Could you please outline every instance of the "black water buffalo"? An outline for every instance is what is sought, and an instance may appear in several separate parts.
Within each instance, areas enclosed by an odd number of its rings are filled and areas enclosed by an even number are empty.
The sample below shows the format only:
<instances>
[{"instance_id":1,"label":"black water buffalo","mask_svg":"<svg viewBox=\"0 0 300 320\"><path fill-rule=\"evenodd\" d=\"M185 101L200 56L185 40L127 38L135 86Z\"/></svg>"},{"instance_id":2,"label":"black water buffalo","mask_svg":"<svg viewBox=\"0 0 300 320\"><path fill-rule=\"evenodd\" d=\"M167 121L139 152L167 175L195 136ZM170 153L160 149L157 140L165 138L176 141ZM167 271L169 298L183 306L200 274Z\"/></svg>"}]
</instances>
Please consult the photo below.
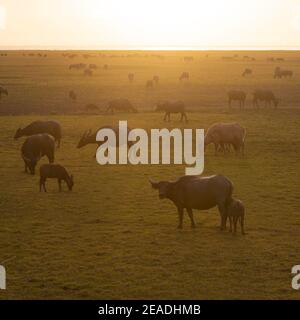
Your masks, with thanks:
<instances>
[{"instance_id":1,"label":"black water buffalo","mask_svg":"<svg viewBox=\"0 0 300 320\"><path fill-rule=\"evenodd\" d=\"M226 229L227 210L232 198L233 188L232 182L227 178L221 175L216 175L207 177L191 176L185 176L178 178L175 182L164 181L156 182L149 180L153 188L159 190L159 199L168 199L172 201L177 208L179 219L179 223L178 228L181 229L183 225L183 217L184 209L186 209L190 218L192 227L195 227L195 223L193 217L193 209L203 210L207 210L216 206L218 206L221 218L221 230Z\"/></svg>"},{"instance_id":2,"label":"black water buffalo","mask_svg":"<svg viewBox=\"0 0 300 320\"><path fill-rule=\"evenodd\" d=\"M108 107L106 111L107 112L109 112L114 113L115 111L126 112L130 112L137 113L137 110L131 103L128 99L116 99L114 100L113 100L108 103Z\"/></svg>"},{"instance_id":3,"label":"black water buffalo","mask_svg":"<svg viewBox=\"0 0 300 320\"><path fill-rule=\"evenodd\" d=\"M14 138L15 139L17 139L23 136L30 136L35 134L39 134L46 133L52 135L57 143L58 147L60 146L61 136L62 138L61 128L60 124L58 122L50 120L48 121L43 121L39 120L33 122L24 128L19 128L16 132Z\"/></svg>"},{"instance_id":4,"label":"black water buffalo","mask_svg":"<svg viewBox=\"0 0 300 320\"><path fill-rule=\"evenodd\" d=\"M59 188L60 193L62 190L61 181L65 181L67 185L69 190L71 191L74 185L73 175L69 175L69 174L66 169L62 166L57 164L45 164L40 167L40 192L41 192L43 188L46 193L46 182L47 178L53 178L57 179Z\"/></svg>"},{"instance_id":5,"label":"black water buffalo","mask_svg":"<svg viewBox=\"0 0 300 320\"><path fill-rule=\"evenodd\" d=\"M184 118L187 123L187 116L185 110L185 104L181 101L172 102L168 101L163 101L165 102L161 102L157 103L156 110L157 111L163 111L165 112L164 121L166 121L168 117L168 121L170 121L170 117L171 113L180 113L181 115L181 120L179 121L183 121Z\"/></svg>"},{"instance_id":6,"label":"black water buffalo","mask_svg":"<svg viewBox=\"0 0 300 320\"><path fill-rule=\"evenodd\" d=\"M215 146L215 153L216 155L220 148L222 151L226 152L226 145L233 146L237 154L241 152L244 154L245 141L246 135L246 129L241 126L240 124L236 123L216 123L209 127L205 135L204 143L206 148L209 144L213 143Z\"/></svg>"},{"instance_id":7,"label":"black water buffalo","mask_svg":"<svg viewBox=\"0 0 300 320\"><path fill-rule=\"evenodd\" d=\"M243 107L244 109L246 98L246 93L244 91L238 90L232 90L228 92L228 103L230 108L232 104L232 101L238 101L239 103L239 105L240 111Z\"/></svg>"},{"instance_id":8,"label":"black water buffalo","mask_svg":"<svg viewBox=\"0 0 300 320\"><path fill-rule=\"evenodd\" d=\"M4 95L8 96L8 92L7 89L6 89L2 87L0 87L0 101L3 94Z\"/></svg>"},{"instance_id":9,"label":"black water buffalo","mask_svg":"<svg viewBox=\"0 0 300 320\"><path fill-rule=\"evenodd\" d=\"M24 161L25 165L25 172L29 172L26 170L29 169L30 173L34 176L36 166L41 157L47 156L49 163L54 163L54 154L55 144L54 140L50 135L46 134L37 134L31 136L26 139L21 148L21 155Z\"/></svg>"},{"instance_id":10,"label":"black water buffalo","mask_svg":"<svg viewBox=\"0 0 300 320\"><path fill-rule=\"evenodd\" d=\"M268 90L256 90L253 94L253 106L255 106L258 110L259 108L259 103L257 102L261 101L265 102L265 107L269 106L273 103L275 109L277 108L279 103L279 99L277 99L272 91Z\"/></svg>"}]
</instances>

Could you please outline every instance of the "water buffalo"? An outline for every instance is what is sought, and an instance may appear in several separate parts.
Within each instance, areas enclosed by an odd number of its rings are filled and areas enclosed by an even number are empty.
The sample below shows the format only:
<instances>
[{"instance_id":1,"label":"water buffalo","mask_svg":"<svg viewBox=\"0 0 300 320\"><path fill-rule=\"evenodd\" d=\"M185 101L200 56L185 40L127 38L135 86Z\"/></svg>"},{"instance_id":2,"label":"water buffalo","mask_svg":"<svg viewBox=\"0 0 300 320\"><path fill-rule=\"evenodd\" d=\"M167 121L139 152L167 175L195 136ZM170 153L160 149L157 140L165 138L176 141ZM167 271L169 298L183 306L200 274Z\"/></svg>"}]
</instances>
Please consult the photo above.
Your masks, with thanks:
<instances>
[{"instance_id":1,"label":"water buffalo","mask_svg":"<svg viewBox=\"0 0 300 320\"><path fill-rule=\"evenodd\" d=\"M90 128L88 131L85 131L77 145L77 148L81 148L89 144L97 144L98 146L102 145L105 141L97 141L96 138L97 134L100 129L111 129L116 133L117 141L116 141L118 146L119 131L119 127L117 126L111 126L107 125L107 126L100 127L97 131L93 132ZM128 143L129 148L132 144L132 142L128 142ZM127 132L128 132L132 129L128 128L127 127Z\"/></svg>"},{"instance_id":2,"label":"water buffalo","mask_svg":"<svg viewBox=\"0 0 300 320\"><path fill-rule=\"evenodd\" d=\"M244 91L234 90L233 90L228 92L228 101L229 107L231 107L232 101L238 101L240 109L244 108L245 104L246 97L246 93Z\"/></svg>"},{"instance_id":3,"label":"water buffalo","mask_svg":"<svg viewBox=\"0 0 300 320\"><path fill-rule=\"evenodd\" d=\"M85 106L85 110L88 112L97 112L99 111L99 107L97 105L93 104L88 104Z\"/></svg>"},{"instance_id":4,"label":"water buffalo","mask_svg":"<svg viewBox=\"0 0 300 320\"><path fill-rule=\"evenodd\" d=\"M218 123L213 125L208 129L204 139L205 149L209 144L213 143L215 147L215 155L221 146L221 150L225 152L226 148L224 147L227 145L232 145L237 153L243 152L241 153L244 154L244 149L246 133L246 129L242 127L237 123Z\"/></svg>"},{"instance_id":5,"label":"water buffalo","mask_svg":"<svg viewBox=\"0 0 300 320\"><path fill-rule=\"evenodd\" d=\"M33 122L24 128L23 129L21 128L17 129L16 133L15 134L14 139L17 139L23 136L30 136L35 134L39 134L46 133L52 135L57 143L58 147L60 147L60 143L62 135L61 131L61 127L59 123L55 121L50 120L48 121L43 121L39 120Z\"/></svg>"},{"instance_id":6,"label":"water buffalo","mask_svg":"<svg viewBox=\"0 0 300 320\"><path fill-rule=\"evenodd\" d=\"M168 121L170 121L170 114L173 113L180 113L181 115L181 120L179 121L183 121L184 118L187 123L187 116L185 110L185 105L182 101L178 101L174 102L164 101L166 102L161 102L157 103L156 111L163 111L165 112L164 121L166 121L168 117Z\"/></svg>"},{"instance_id":7,"label":"water buffalo","mask_svg":"<svg viewBox=\"0 0 300 320\"><path fill-rule=\"evenodd\" d=\"M149 89L153 89L154 87L154 80L147 80L146 84L146 88Z\"/></svg>"},{"instance_id":8,"label":"water buffalo","mask_svg":"<svg viewBox=\"0 0 300 320\"><path fill-rule=\"evenodd\" d=\"M61 186L61 181L65 181L70 191L72 190L74 184L73 175L69 175L67 171L63 166L56 164L45 164L40 167L40 191L41 193L43 187L45 193L46 191L47 193L45 184L48 177L49 178L56 178L58 182L59 188L60 193L62 189Z\"/></svg>"},{"instance_id":9,"label":"water buffalo","mask_svg":"<svg viewBox=\"0 0 300 320\"><path fill-rule=\"evenodd\" d=\"M277 78L281 79L282 78L287 78L287 77L291 78L293 75L293 71L289 70L284 70L279 67L275 68L274 72L274 76L275 80Z\"/></svg>"},{"instance_id":10,"label":"water buffalo","mask_svg":"<svg viewBox=\"0 0 300 320\"><path fill-rule=\"evenodd\" d=\"M165 181L156 182L149 180L153 188L159 190L159 199L168 199L172 201L177 208L179 219L179 223L178 228L181 229L183 225L183 217L184 209L186 209L190 218L192 227L195 227L195 223L193 217L193 209L203 210L207 210L216 206L218 206L221 218L221 230L226 229L227 209L230 202L231 202L233 190L233 184L229 179L221 175L216 175L207 177L191 176L185 176L178 178L175 182Z\"/></svg>"},{"instance_id":11,"label":"water buffalo","mask_svg":"<svg viewBox=\"0 0 300 320\"><path fill-rule=\"evenodd\" d=\"M137 109L133 107L133 106L129 100L127 99L117 99L113 100L108 103L108 107L106 111L107 112L115 113L114 112L114 111L129 112L137 113Z\"/></svg>"},{"instance_id":12,"label":"water buffalo","mask_svg":"<svg viewBox=\"0 0 300 320\"><path fill-rule=\"evenodd\" d=\"M237 222L240 221L241 228L241 232L243 235L245 234L244 229L244 224L245 208L241 200L236 199L232 199L228 207L227 214L228 217L230 222L230 232L236 233L237 227Z\"/></svg>"},{"instance_id":13,"label":"water buffalo","mask_svg":"<svg viewBox=\"0 0 300 320\"><path fill-rule=\"evenodd\" d=\"M128 75L128 79L131 84L134 80L134 74L133 73L129 73Z\"/></svg>"},{"instance_id":14,"label":"water buffalo","mask_svg":"<svg viewBox=\"0 0 300 320\"><path fill-rule=\"evenodd\" d=\"M189 80L189 76L190 78L189 73L190 72L183 72L179 78L180 81L187 80Z\"/></svg>"},{"instance_id":15,"label":"water buffalo","mask_svg":"<svg viewBox=\"0 0 300 320\"><path fill-rule=\"evenodd\" d=\"M30 173L34 176L36 166L41 157L47 156L49 163L54 163L54 154L55 144L54 140L50 135L46 134L37 134L31 136L26 139L21 148L21 155L24 161L25 167L25 172L29 172L26 170L29 169Z\"/></svg>"},{"instance_id":16,"label":"water buffalo","mask_svg":"<svg viewBox=\"0 0 300 320\"><path fill-rule=\"evenodd\" d=\"M75 90L71 90L70 92L69 90L69 98L74 102L76 102L77 98L77 96L75 92L73 91Z\"/></svg>"},{"instance_id":17,"label":"water buffalo","mask_svg":"<svg viewBox=\"0 0 300 320\"><path fill-rule=\"evenodd\" d=\"M245 77L249 75L252 75L253 72L252 69L248 68L246 68L242 74L243 77Z\"/></svg>"},{"instance_id":18,"label":"water buffalo","mask_svg":"<svg viewBox=\"0 0 300 320\"><path fill-rule=\"evenodd\" d=\"M2 95L4 95L8 96L8 92L5 88L1 87L0 88L0 101L2 97Z\"/></svg>"},{"instance_id":19,"label":"water buffalo","mask_svg":"<svg viewBox=\"0 0 300 320\"><path fill-rule=\"evenodd\" d=\"M157 87L158 83L159 85L159 76L155 75L153 77L153 81Z\"/></svg>"},{"instance_id":20,"label":"water buffalo","mask_svg":"<svg viewBox=\"0 0 300 320\"><path fill-rule=\"evenodd\" d=\"M256 90L253 94L253 106L256 106L257 109L259 109L259 101L264 101L265 103L265 107L269 106L273 103L275 109L277 108L279 103L279 99L277 99L272 91L268 90Z\"/></svg>"}]
</instances>

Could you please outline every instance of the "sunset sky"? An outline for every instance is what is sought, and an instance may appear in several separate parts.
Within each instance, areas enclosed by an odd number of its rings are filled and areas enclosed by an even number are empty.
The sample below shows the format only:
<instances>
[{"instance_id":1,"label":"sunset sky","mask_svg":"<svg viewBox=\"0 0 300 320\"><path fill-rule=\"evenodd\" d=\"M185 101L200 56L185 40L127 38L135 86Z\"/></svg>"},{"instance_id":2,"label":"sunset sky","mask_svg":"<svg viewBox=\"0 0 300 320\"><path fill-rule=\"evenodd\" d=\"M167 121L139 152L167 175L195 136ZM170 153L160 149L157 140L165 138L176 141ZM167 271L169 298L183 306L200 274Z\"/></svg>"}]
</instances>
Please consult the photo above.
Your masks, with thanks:
<instances>
[{"instance_id":1,"label":"sunset sky","mask_svg":"<svg viewBox=\"0 0 300 320\"><path fill-rule=\"evenodd\" d=\"M0 47L5 48L11 47L52 48L56 47L71 48L127 49L166 48L198 49L213 48L268 48L272 49L281 48L291 49L300 48L300 0L147 0L0 0Z\"/></svg>"}]
</instances>

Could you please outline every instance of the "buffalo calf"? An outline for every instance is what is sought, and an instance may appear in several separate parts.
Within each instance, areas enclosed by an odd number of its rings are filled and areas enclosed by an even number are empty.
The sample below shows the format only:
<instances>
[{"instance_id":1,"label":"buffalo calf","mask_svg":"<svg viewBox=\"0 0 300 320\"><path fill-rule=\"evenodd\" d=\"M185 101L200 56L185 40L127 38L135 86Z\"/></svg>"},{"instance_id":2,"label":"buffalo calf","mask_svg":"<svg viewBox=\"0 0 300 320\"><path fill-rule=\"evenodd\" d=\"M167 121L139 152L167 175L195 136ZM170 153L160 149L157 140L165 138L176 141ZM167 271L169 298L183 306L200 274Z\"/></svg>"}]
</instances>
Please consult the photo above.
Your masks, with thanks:
<instances>
[{"instance_id":1,"label":"buffalo calf","mask_svg":"<svg viewBox=\"0 0 300 320\"><path fill-rule=\"evenodd\" d=\"M244 229L244 222L245 208L242 202L243 201L241 201L237 199L232 199L231 202L228 207L227 211L227 215L229 219L230 223L230 232L234 232L235 235L237 228L237 222L240 221L241 228L241 232L243 235L245 234Z\"/></svg>"},{"instance_id":2,"label":"buffalo calf","mask_svg":"<svg viewBox=\"0 0 300 320\"><path fill-rule=\"evenodd\" d=\"M60 191L62 190L61 183L63 181L65 181L70 191L72 190L74 183L73 179L73 175L69 175L67 171L63 166L56 164L45 164L40 167L40 192L41 192L43 188L46 193L46 189L45 185L47 178L56 178L58 182L59 190Z\"/></svg>"}]
</instances>

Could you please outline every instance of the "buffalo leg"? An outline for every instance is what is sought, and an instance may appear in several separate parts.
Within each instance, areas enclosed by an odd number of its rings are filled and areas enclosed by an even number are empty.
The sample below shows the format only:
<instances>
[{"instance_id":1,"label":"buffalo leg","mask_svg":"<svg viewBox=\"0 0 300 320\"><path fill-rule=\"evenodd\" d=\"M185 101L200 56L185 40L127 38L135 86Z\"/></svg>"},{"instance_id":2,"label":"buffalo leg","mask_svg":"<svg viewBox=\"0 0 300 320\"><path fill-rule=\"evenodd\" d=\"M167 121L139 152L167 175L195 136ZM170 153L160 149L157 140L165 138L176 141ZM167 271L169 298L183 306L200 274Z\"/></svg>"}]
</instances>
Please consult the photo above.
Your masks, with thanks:
<instances>
[{"instance_id":1,"label":"buffalo leg","mask_svg":"<svg viewBox=\"0 0 300 320\"><path fill-rule=\"evenodd\" d=\"M233 221L232 220L232 216L229 216L229 220L230 226L229 232L232 232L232 227Z\"/></svg>"},{"instance_id":2,"label":"buffalo leg","mask_svg":"<svg viewBox=\"0 0 300 320\"><path fill-rule=\"evenodd\" d=\"M234 225L234 234L236 234L237 228L238 217L236 216L235 215L233 219Z\"/></svg>"},{"instance_id":3,"label":"buffalo leg","mask_svg":"<svg viewBox=\"0 0 300 320\"><path fill-rule=\"evenodd\" d=\"M184 211L183 213L183 208L179 208L179 207L177 208L178 212L179 222L178 229L182 229L183 225L183 215Z\"/></svg>"},{"instance_id":4,"label":"buffalo leg","mask_svg":"<svg viewBox=\"0 0 300 320\"><path fill-rule=\"evenodd\" d=\"M183 116L184 116L186 124L188 121L187 116L185 112L183 112Z\"/></svg>"},{"instance_id":5,"label":"buffalo leg","mask_svg":"<svg viewBox=\"0 0 300 320\"><path fill-rule=\"evenodd\" d=\"M244 216L243 214L240 218L241 230L242 234L245 235L244 226Z\"/></svg>"},{"instance_id":6,"label":"buffalo leg","mask_svg":"<svg viewBox=\"0 0 300 320\"><path fill-rule=\"evenodd\" d=\"M191 227L194 228L195 228L195 224L193 216L193 213L191 208L187 208L187 210L191 223Z\"/></svg>"},{"instance_id":7,"label":"buffalo leg","mask_svg":"<svg viewBox=\"0 0 300 320\"><path fill-rule=\"evenodd\" d=\"M227 212L226 207L224 203L220 204L219 203L218 207L220 214L221 219L221 223L220 227L221 231L225 230L226 228Z\"/></svg>"},{"instance_id":8,"label":"buffalo leg","mask_svg":"<svg viewBox=\"0 0 300 320\"><path fill-rule=\"evenodd\" d=\"M61 179L58 179L59 192L63 191L62 190L61 181Z\"/></svg>"}]
</instances>

